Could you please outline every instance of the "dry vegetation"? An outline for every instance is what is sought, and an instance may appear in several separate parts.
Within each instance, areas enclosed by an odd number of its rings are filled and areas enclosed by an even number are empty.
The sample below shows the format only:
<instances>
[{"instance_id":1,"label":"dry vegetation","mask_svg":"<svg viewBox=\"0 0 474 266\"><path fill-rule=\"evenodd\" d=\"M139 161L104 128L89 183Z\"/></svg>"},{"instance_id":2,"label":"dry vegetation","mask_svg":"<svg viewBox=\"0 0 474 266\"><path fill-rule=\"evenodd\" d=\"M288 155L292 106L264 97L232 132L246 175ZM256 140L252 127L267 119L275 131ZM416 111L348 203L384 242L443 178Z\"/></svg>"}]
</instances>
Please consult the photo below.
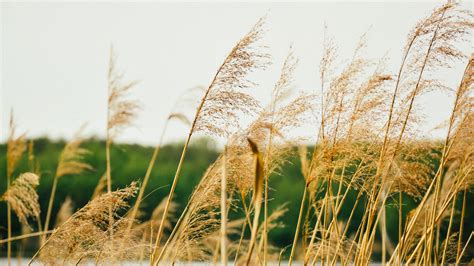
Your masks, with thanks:
<instances>
[{"instance_id":1,"label":"dry vegetation","mask_svg":"<svg viewBox=\"0 0 474 266\"><path fill-rule=\"evenodd\" d=\"M264 108L246 91L257 85L248 78L250 72L263 71L271 61L261 41L265 19L261 19L232 49L206 89L192 119L173 109L167 120L177 119L189 125L189 131L168 195L162 202L158 202L150 220L142 220L140 209L146 187L160 149L165 128L141 183L133 183L122 189L112 191L110 147L119 133L132 122L140 105L128 97L137 82L125 82L117 69L116 56L111 49L108 79L107 170L98 183L94 196L87 205L74 212L70 199L64 203L57 217L50 216L57 183L62 177L74 175L93 168L82 160L88 151L82 148L80 134L66 145L59 159L44 225L39 218L40 209L35 188L40 181L32 163L31 172L12 177L19 160L28 147L24 135L17 136L12 117L7 147L7 189L1 198L8 206L8 238L0 241L7 244L7 255L10 263L12 241L39 236L39 246L31 261L53 264L94 262L108 264L128 260L148 260L151 265L191 261L234 263L240 265L259 265L280 260L286 248L289 252L288 263L299 261L308 264L321 263L331 265L336 263L366 265L373 260L374 246L379 244L376 235L381 235L382 262L397 265L402 263L431 264L460 263L472 237L463 238L464 217L469 208L466 204L466 194L473 186L474 133L473 90L474 58L458 50L458 44L468 41L474 25L472 14L450 2L439 7L415 26L408 36L397 74L385 71L386 57L374 62L364 57L367 42L365 36L361 36L351 59L344 65L336 65L337 48L333 39L326 32L320 66L321 87L312 94L295 95L291 92L293 73L298 61L290 49L273 90L271 103ZM199 131L226 139L225 149L215 162L211 164L190 197L182 213L177 213L173 198L190 139ZM299 154L305 185L302 197L298 217L285 217L285 205L271 212L267 205L271 197L278 197L278 193L269 189L268 180L284 166L289 155ZM429 90L441 90L454 94L452 113L444 125L447 133L442 142L423 141L417 137L417 125L421 124L417 109L418 97ZM274 246L268 240L269 232L283 224L287 218L299 220L291 247ZM315 114L319 118L316 143L307 147L291 133ZM465 62L466 68L457 88L447 88L437 76L456 60ZM386 211L387 199L398 199L399 224L398 239L390 239L387 234ZM13 237L10 226L13 212L24 226L35 219L40 230ZM417 200L417 207L404 219L402 193ZM354 233L348 234L354 212L360 204L366 210ZM229 219L228 213L241 208L245 215L237 219ZM348 206L351 211L347 218L340 217L342 208ZM356 190L356 201L347 201L348 192ZM253 119L247 127L241 127L242 117ZM446 234L441 234L440 228L443 221L449 224ZM460 201L462 206L459 214L455 203Z\"/></svg>"}]
</instances>

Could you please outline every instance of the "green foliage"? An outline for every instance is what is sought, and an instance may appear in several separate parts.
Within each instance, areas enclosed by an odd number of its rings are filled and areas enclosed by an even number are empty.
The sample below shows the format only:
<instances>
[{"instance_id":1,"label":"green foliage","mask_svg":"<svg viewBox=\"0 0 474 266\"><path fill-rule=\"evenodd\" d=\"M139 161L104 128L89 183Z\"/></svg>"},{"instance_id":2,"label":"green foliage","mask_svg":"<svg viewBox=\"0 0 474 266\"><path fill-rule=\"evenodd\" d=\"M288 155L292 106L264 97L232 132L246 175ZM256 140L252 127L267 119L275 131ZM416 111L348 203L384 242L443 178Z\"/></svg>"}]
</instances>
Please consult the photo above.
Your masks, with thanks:
<instances>
[{"instance_id":1,"label":"green foliage","mask_svg":"<svg viewBox=\"0 0 474 266\"><path fill-rule=\"evenodd\" d=\"M305 183L302 176L299 159L295 156L289 159L280 172L270 177L270 198L269 205L270 211L286 203L288 210L282 221L285 226L271 231L268 239L277 246L282 247L292 243L298 216L299 206ZM57 192L54 202L52 214L53 226L56 214L65 198L70 196L76 209L82 207L89 201L100 178L105 172L105 142L97 139L90 139L84 142L83 147L91 151L84 160L95 169L78 176L65 176L59 180ZM178 203L178 214L182 211L194 188L209 165L217 158L219 151L215 144L210 139L197 139L191 143L182 171L182 175L177 187L174 200ZM142 181L154 148L133 144L113 144L111 153L113 189L122 188L134 181ZM182 143L174 143L163 146L150 178L142 205L143 219L147 219L159 202L168 194L171 182L176 169L182 147ZM64 147L66 141L55 141L44 138L34 139L34 149L35 161L39 165L40 183L38 191L42 213L41 221L44 221L51 188L60 153ZM387 202L387 215L388 233L392 241L396 244L398 233L398 196L394 197ZM364 198L362 198L356 210L348 232L349 236L356 231L360 220L364 213ZM0 206L0 232L2 239L7 236L6 205L2 202ZM465 222L465 240L474 228L473 212L467 211ZM417 204L413 199L404 194L403 221L406 216ZM25 153L14 175L15 177L23 172L30 171L28 159ZM3 143L0 147L0 173L6 173L6 147ZM349 217L352 206L344 204L339 216L343 221ZM13 235L20 235L21 226L14 215L13 222ZM346 202L355 202L357 195L357 191L349 191ZM6 190L6 178L0 178L0 194ZM243 213L238 210L229 214L229 219L242 217ZM474 194L469 192L467 200L472 201ZM457 205L461 209L460 194ZM36 229L36 222L31 222L32 227ZM332 189L337 193L337 183ZM243 207L238 201L238 208ZM443 229L448 228L443 223Z\"/></svg>"}]
</instances>

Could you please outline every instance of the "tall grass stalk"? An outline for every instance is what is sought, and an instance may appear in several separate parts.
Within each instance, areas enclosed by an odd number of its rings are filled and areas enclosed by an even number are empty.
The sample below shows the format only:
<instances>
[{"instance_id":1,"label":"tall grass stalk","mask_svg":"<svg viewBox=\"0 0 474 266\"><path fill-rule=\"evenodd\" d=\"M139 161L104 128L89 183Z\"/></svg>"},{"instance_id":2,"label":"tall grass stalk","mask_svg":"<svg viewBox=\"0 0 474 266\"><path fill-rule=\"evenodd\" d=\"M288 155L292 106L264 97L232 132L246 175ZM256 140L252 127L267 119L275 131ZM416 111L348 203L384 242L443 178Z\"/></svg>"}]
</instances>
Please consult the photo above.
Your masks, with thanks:
<instances>
[{"instance_id":1,"label":"tall grass stalk","mask_svg":"<svg viewBox=\"0 0 474 266\"><path fill-rule=\"evenodd\" d=\"M224 148L223 157L222 171L221 180L221 207L220 205L221 213L220 211L221 219L220 237L221 251L221 265L226 266L228 261L227 254L227 196L226 190L227 186L227 172L226 168L227 164L227 147Z\"/></svg>"},{"instance_id":2,"label":"tall grass stalk","mask_svg":"<svg viewBox=\"0 0 474 266\"><path fill-rule=\"evenodd\" d=\"M454 211L456 207L457 194L455 194L452 205L451 210L449 217L449 221L448 228L446 233L445 244L443 248L441 259L441 265L445 265L444 264L446 260L446 256L448 247L448 241L451 235L451 231L453 223L454 213Z\"/></svg>"},{"instance_id":3,"label":"tall grass stalk","mask_svg":"<svg viewBox=\"0 0 474 266\"><path fill-rule=\"evenodd\" d=\"M299 230L301 226L302 216L303 216L304 204L306 198L307 190L307 185L305 185L302 198L300 205L300 211L299 209L298 219L295 232L294 238L290 255L288 263L288 265L292 265L293 258L295 253L297 243L299 232Z\"/></svg>"},{"instance_id":4,"label":"tall grass stalk","mask_svg":"<svg viewBox=\"0 0 474 266\"><path fill-rule=\"evenodd\" d=\"M464 190L463 193L462 205L461 214L460 224L459 229L459 233L457 245L456 260L456 261L460 260L461 248L463 231L464 227L464 221L466 206L466 200L467 190Z\"/></svg>"}]
</instances>

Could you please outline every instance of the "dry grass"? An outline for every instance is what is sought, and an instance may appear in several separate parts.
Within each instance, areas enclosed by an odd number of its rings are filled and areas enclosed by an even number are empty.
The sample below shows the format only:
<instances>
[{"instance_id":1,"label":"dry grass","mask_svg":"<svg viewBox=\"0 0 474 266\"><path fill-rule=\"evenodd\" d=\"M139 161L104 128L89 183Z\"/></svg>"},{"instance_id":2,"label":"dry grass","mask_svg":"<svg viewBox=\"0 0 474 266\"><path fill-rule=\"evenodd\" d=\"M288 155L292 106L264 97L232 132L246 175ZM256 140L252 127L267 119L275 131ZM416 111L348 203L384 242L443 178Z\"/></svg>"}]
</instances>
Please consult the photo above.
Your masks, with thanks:
<instances>
[{"instance_id":1,"label":"dry grass","mask_svg":"<svg viewBox=\"0 0 474 266\"><path fill-rule=\"evenodd\" d=\"M30 173L24 173L14 180L8 190L2 195L2 200L8 202L22 224L28 224L27 218L32 217L38 219L40 212L40 207L38 201L38 196L35 189L39 184L39 178L36 174Z\"/></svg>"},{"instance_id":2,"label":"dry grass","mask_svg":"<svg viewBox=\"0 0 474 266\"><path fill-rule=\"evenodd\" d=\"M84 127L81 128L74 138L69 142L66 145L60 155L59 161L54 178L50 196L46 218L44 227L44 231L48 231L51 218L51 214L53 207L54 200L58 182L61 177L69 175L78 175L82 173L87 170L92 170L92 167L86 163L83 162L84 156L88 154L88 150L80 147L84 139L80 137L80 133ZM42 239L44 242L45 238Z\"/></svg>"},{"instance_id":3,"label":"dry grass","mask_svg":"<svg viewBox=\"0 0 474 266\"><path fill-rule=\"evenodd\" d=\"M369 265L380 248L383 264L397 265L411 263L427 265L462 261L470 239L463 239L465 213L471 211L466 203L466 195L474 186L474 122L473 105L474 57L463 54L458 45L467 42L474 27L472 12L460 9L457 3L447 2L418 23L408 35L397 74L386 71L387 57L372 61L364 57L368 44L366 35L361 36L350 59L340 65L334 39L329 36L326 28L319 74L322 87L313 94L292 94L293 73L298 62L291 48L281 68L280 75L273 87L270 104L264 108L247 90L256 86L248 74L268 67L270 57L260 43L264 32L264 18L260 19L232 49L216 72L210 84L204 89L193 118L188 118L179 108L171 110L140 187L134 182L128 187L112 192L110 146L121 131L132 123L141 105L128 97L136 82L123 82L123 74L117 70L115 53L111 50L108 78L109 89L106 150L106 172L100 180L89 203L74 213L70 198L60 208L53 232L48 231L57 181L65 175L77 175L92 167L82 161L88 152L80 147L83 138L76 137L66 145L59 159L43 231L39 219L40 210L35 189L40 178L34 173L25 173L13 180L17 165L26 149L25 135L16 136L12 118L7 146L7 190L1 198L8 203L8 240L8 258L11 254L11 241L41 235L43 240L32 261L38 259L47 264L84 263L119 263L125 260L149 260L150 264L202 261L226 264L232 260L238 265L264 265L280 259L286 247L274 246L267 240L271 230L282 226L289 218L298 221L289 258L289 266L296 259L305 263ZM168 196L157 204L149 220L143 222L140 207L169 122L172 118L181 121L190 127ZM226 139L225 150L209 167L195 188L182 212L177 214L173 197L191 138L197 131ZM424 141L416 135L422 119L418 111L419 96L432 90L439 90L455 93L449 120L441 126L447 129L443 142ZM290 156L295 155L298 148L304 187L302 198L293 200L300 202L298 217L285 217L286 205L271 211L268 205L271 198L280 196L269 188L269 178L279 174ZM438 76L458 60L466 62L465 72L457 88L448 88ZM11 237L11 209L25 226L30 216L39 221L39 232ZM387 203L398 197L398 239L389 239L386 216ZM315 143L312 150L293 133L298 127L312 123L314 115L318 117ZM414 199L417 205L403 221L403 195ZM357 207L366 210L359 221L353 220ZM29 155L32 169L36 167L31 143ZM246 128L241 125L244 118L253 120ZM350 210L349 218L340 214L343 208ZM349 192L356 192L355 202L348 199ZM231 212L241 213L240 217L231 220ZM462 209L457 213L457 201L462 201ZM129 205L130 200L137 195L136 203ZM447 233L440 228L447 223Z\"/></svg>"}]
</instances>

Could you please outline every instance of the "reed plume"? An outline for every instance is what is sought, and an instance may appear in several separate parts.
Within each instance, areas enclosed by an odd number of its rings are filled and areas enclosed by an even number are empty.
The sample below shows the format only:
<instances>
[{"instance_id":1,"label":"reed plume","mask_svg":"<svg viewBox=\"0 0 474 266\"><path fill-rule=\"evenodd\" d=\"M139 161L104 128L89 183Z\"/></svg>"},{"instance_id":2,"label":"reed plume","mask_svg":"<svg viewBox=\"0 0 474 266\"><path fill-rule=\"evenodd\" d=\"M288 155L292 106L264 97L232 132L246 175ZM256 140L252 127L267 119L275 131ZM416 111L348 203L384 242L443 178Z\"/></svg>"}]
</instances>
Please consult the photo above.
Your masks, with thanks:
<instances>
[{"instance_id":1,"label":"reed plume","mask_svg":"<svg viewBox=\"0 0 474 266\"><path fill-rule=\"evenodd\" d=\"M81 128L72 140L67 143L64 148L60 155L59 161L53 181L46 217L44 228L44 232L48 231L51 218L54 201L55 196L59 179L65 176L70 175L78 175L82 173L87 170L92 170L92 167L88 163L83 162L84 158L89 152L88 150L81 147L81 145L84 140L80 135L81 130L82 132L83 126ZM44 234L43 242L46 237Z\"/></svg>"},{"instance_id":2,"label":"reed plume","mask_svg":"<svg viewBox=\"0 0 474 266\"><path fill-rule=\"evenodd\" d=\"M364 236L362 253L370 252L372 238L371 234L374 217L379 205L379 200L385 201L386 197L385 189L377 190L376 186L380 185L385 188L386 174L391 167L403 140L415 107L415 100L420 95L431 89L445 87L440 81L430 77L431 71L448 66L451 61L462 58L462 53L455 47L456 43L464 41L473 25L470 21L472 15L458 9L456 4L450 2L433 11L429 17L419 22L409 36L409 40L405 50L405 54L396 84L384 139L372 194L374 200L371 204L369 217ZM398 96L401 100L400 109L394 113L394 101ZM391 128L395 131L390 132L392 114L399 112ZM395 136L391 142L389 135L395 132ZM403 96L403 88L407 88L405 96ZM439 184L435 190L439 190ZM409 63L405 66L405 61Z\"/></svg>"},{"instance_id":3,"label":"reed plume","mask_svg":"<svg viewBox=\"0 0 474 266\"><path fill-rule=\"evenodd\" d=\"M419 223L431 215L432 219L432 227L440 224L440 221L448 215L446 209L450 202L455 202L456 195L464 189L468 189L473 185L472 170L473 157L472 140L472 120L473 115L472 110L472 90L473 60L471 56L468 62L461 82L456 92L454 104L448 127L448 131L443 152L441 164L450 166L446 172L438 182L434 194L428 195L424 205L425 209L413 214L413 230L421 231ZM423 232L422 237L432 237L433 229L429 229L429 234L426 236L427 232ZM436 174L441 175L441 167ZM432 214L427 214L427 210L431 210ZM406 244L406 249L410 248L410 244ZM451 224L452 215L450 221Z\"/></svg>"},{"instance_id":4,"label":"reed plume","mask_svg":"<svg viewBox=\"0 0 474 266\"><path fill-rule=\"evenodd\" d=\"M335 46L331 39L324 42L324 56L320 66L320 75L322 87L319 104L323 107L319 113L321 121L315 145L309 165L304 169L306 182L305 190L309 190L309 204L306 216L309 217L310 206L315 206L314 212L318 214L304 258L307 263L311 257L316 258L313 252L315 244L319 248L326 247L330 243L325 243L331 234L338 234L337 216L350 188L366 191L371 183L372 172L375 167L373 162L376 155L377 132L381 126L381 115L386 110L385 99L387 95L387 86L393 78L384 71L385 59L381 59L377 64L363 57L362 53L367 46L365 33L360 39L348 64L338 74L332 65L335 60ZM319 193L324 193L325 200L320 204L315 205L315 201ZM304 236L309 233L309 221L306 217ZM342 242L333 246L339 250L344 246ZM318 231L323 237L316 244ZM333 184L337 184L337 193L333 192ZM322 261L331 257L328 252ZM303 208L301 206L299 220L301 220ZM304 194L301 205L303 206L306 194ZM369 74L371 67L375 69ZM331 81L327 87L328 80Z\"/></svg>"},{"instance_id":5,"label":"reed plume","mask_svg":"<svg viewBox=\"0 0 474 266\"><path fill-rule=\"evenodd\" d=\"M107 103L108 109L107 108L106 155L107 164L106 168L107 184L107 192L110 193L112 188L111 185L110 146L113 141L119 134L123 130L132 123L132 121L136 118L138 109L140 108L139 101L128 99L130 91L136 86L137 81L125 82L124 79L124 74L117 69L117 56L114 51L113 47L111 47L110 52L108 74L108 99Z\"/></svg>"},{"instance_id":6,"label":"reed plume","mask_svg":"<svg viewBox=\"0 0 474 266\"><path fill-rule=\"evenodd\" d=\"M170 202L173 196L187 149L192 136L195 131L202 131L222 136L231 134L231 129L238 128L238 114L247 114L252 112L257 106L256 101L247 94L239 91L241 89L250 87L254 84L246 76L255 70L264 68L268 63L268 54L255 47L255 43L261 38L264 19L260 19L253 27L233 48L217 71L212 81L206 90L197 109L187 138L184 145L182 153L168 197L168 203L165 209L160 227L157 233L157 237L151 259L152 265L159 261L157 255L163 229L163 224L166 219Z\"/></svg>"},{"instance_id":7,"label":"reed plume","mask_svg":"<svg viewBox=\"0 0 474 266\"><path fill-rule=\"evenodd\" d=\"M107 78L108 82L107 120L106 135L106 167L107 189L107 194L112 192L111 160L110 151L112 142L124 129L130 125L137 116L137 112L140 108L140 104L137 100L129 99L130 90L136 86L137 81L132 81L128 82L124 81L124 74L117 68L117 57L112 46L111 45L109 59L108 74ZM110 220L110 225L112 228L113 218L111 215ZM108 212L112 215L112 209ZM113 231L109 230L111 235Z\"/></svg>"},{"instance_id":8,"label":"reed plume","mask_svg":"<svg viewBox=\"0 0 474 266\"><path fill-rule=\"evenodd\" d=\"M124 81L124 74L117 68L117 56L112 46L110 52L108 74L108 103L107 126L107 141L112 142L124 129L130 125L137 116L137 112L140 108L140 104L137 100L129 99L130 91L137 85L138 81L130 81L128 82Z\"/></svg>"},{"instance_id":9,"label":"reed plume","mask_svg":"<svg viewBox=\"0 0 474 266\"><path fill-rule=\"evenodd\" d=\"M32 217L36 220L39 216L40 212L40 207L38 201L38 195L35 188L39 185L39 178L36 174L30 173L23 173L17 178L13 181L11 185L8 189L2 196L2 200L7 202L18 217L19 221L23 224L28 225L27 217Z\"/></svg>"},{"instance_id":10,"label":"reed plume","mask_svg":"<svg viewBox=\"0 0 474 266\"><path fill-rule=\"evenodd\" d=\"M138 189L136 183L132 183L130 186L110 193L106 193L92 200L55 229L51 235L43 244L30 262L34 260L39 253L42 262L47 264L64 263L79 263L83 260L88 259L94 260L98 263L110 263L117 260L122 260L132 258L139 253L133 248L129 249L125 252L119 253L115 252L118 244L123 240L118 236L128 237L127 241L130 246L138 249L137 241L130 237L121 235L124 231L127 221L121 213L129 207L128 201L131 197L135 196ZM114 218L113 227L109 227L109 218L110 214ZM114 230L114 234L117 238L112 238L109 233L108 230ZM113 213L109 213L111 209Z\"/></svg>"}]
</instances>

